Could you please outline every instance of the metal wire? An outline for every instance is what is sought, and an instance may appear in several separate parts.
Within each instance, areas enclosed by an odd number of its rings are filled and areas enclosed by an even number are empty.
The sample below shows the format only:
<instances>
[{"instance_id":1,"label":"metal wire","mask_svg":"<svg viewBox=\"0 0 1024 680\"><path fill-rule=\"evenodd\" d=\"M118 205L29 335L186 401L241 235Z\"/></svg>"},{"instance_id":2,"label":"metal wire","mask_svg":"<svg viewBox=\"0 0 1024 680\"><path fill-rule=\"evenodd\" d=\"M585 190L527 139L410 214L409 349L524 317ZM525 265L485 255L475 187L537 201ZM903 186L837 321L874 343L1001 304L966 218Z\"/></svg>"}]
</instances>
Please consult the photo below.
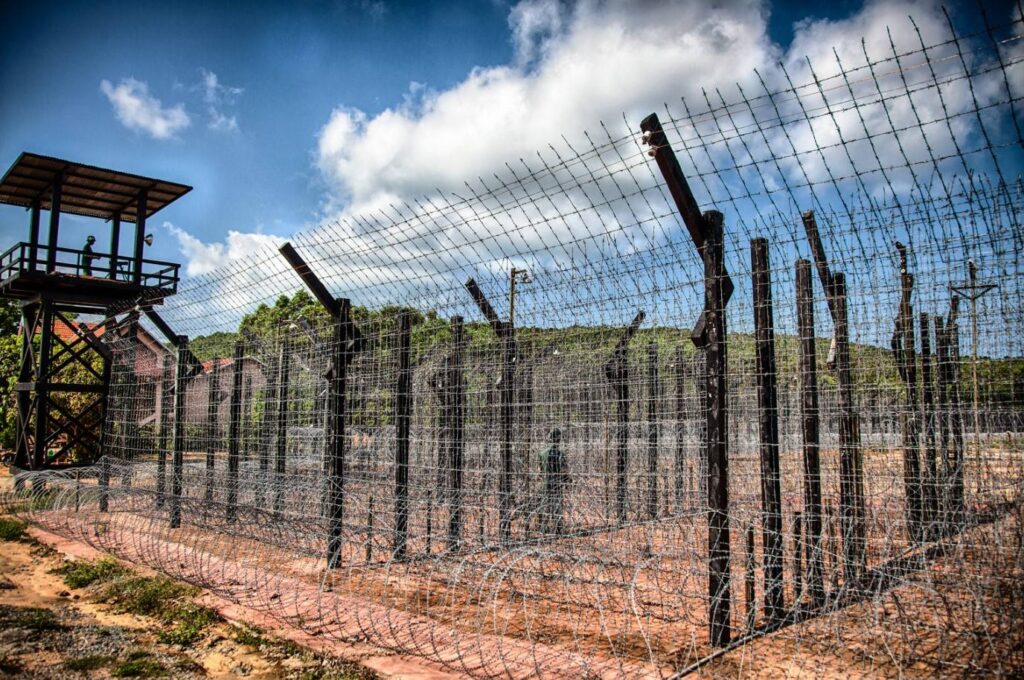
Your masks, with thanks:
<instances>
[{"instance_id":1,"label":"metal wire","mask_svg":"<svg viewBox=\"0 0 1024 680\"><path fill-rule=\"evenodd\" d=\"M368 642L477 677L583 677L829 673L1013 676L1024 672L1024 609L1021 494L1024 482L1024 311L1020 109L1021 21L976 35L924 38L913 22L889 32L887 53L835 54L835 63L790 64L756 77L761 93L705 91L704 101L668 104L663 125L700 205L724 213L725 265L736 287L726 310L730 642L717 648L709 633L708 557L707 358L688 337L705 303L703 265L634 121L626 134L579 135L506 166L502 174L370 214L351 215L297 235L292 243L332 292L355 304L352 320L366 342L346 369L344 465L330 473L331 372L340 349L328 314L314 302L246 316L303 286L276 250L263 251L186 282L162 313L175 330L195 338L226 330L240 353L209 360L197 376L176 382L176 356L149 339L146 320L129 321L107 339L115 355L102 461L77 473L21 472L4 505L43 527L186 580L330 640ZM812 212L832 272L845 274L856 439L850 439L830 293L811 276L812 336L798 332L798 269L811 255L804 212ZM758 361L751 239L766 238L774 369ZM863 565L850 564L843 449L853 440L862 493ZM471 277L506 323L511 267L529 270L530 283L517 283L514 332L487 322L465 285ZM408 467L400 464L403 314L410 317ZM332 497L343 503L338 564L330 565ZM778 471L767 467L765 422L776 422ZM182 477L173 480L174 426L184 437ZM993 285L972 307L951 288ZM819 460L820 498L810 489L809 446ZM174 424L175 382L183 386L183 420ZM769 372L778 403L765 409ZM615 352L640 310L637 331Z\"/></svg>"}]
</instances>

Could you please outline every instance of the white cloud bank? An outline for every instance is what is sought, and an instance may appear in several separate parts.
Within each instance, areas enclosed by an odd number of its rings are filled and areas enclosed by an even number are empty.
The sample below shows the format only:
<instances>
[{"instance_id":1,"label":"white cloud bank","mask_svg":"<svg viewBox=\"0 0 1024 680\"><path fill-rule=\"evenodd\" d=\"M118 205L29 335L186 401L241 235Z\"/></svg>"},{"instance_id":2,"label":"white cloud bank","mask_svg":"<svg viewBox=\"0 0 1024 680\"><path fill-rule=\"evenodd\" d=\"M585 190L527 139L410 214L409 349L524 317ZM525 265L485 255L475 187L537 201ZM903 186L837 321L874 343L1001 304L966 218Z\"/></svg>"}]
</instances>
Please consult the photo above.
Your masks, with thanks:
<instances>
[{"instance_id":1,"label":"white cloud bank","mask_svg":"<svg viewBox=\"0 0 1024 680\"><path fill-rule=\"evenodd\" d=\"M178 241L180 251L186 259L186 273L191 276L207 274L228 263L240 261L255 253L263 251L267 248L280 246L286 239L266 234L241 232L230 229L224 242L205 243L185 230L169 222L164 222L164 226Z\"/></svg>"},{"instance_id":2,"label":"white cloud bank","mask_svg":"<svg viewBox=\"0 0 1024 680\"><path fill-rule=\"evenodd\" d=\"M169 107L164 107L160 100L150 95L147 83L131 78L124 78L116 86L106 80L101 80L100 89L110 102L119 121L129 129L147 134L155 139L166 139L173 138L177 132L190 126L190 118L181 102Z\"/></svg>"},{"instance_id":3,"label":"white cloud bank","mask_svg":"<svg viewBox=\"0 0 1024 680\"><path fill-rule=\"evenodd\" d=\"M788 51L773 43L768 32L769 4L760 0L681 3L655 0L628 3L594 0L566 3L555 0L523 0L510 9L509 24L515 59L507 65L473 69L461 83L440 92L415 83L401 104L373 115L339 104L319 133L315 160L330 189L328 213L351 213L429 193L434 189L457 189L466 181L502 172L503 166L561 139L579 140L584 129L600 133L600 122L608 123L613 135L626 132L623 113L635 132L641 117L667 103L678 111L681 96L689 105L703 108L705 93L717 103L716 87L735 101L737 83L754 96L762 92L761 77L772 88L787 87L782 64L797 86L840 73L837 56L847 70L865 65L865 47L875 61L892 55L889 26L896 48L903 53L920 47L907 16L913 15L927 45L949 35L938 0L869 0L862 9L844 20L800 22ZM833 123L821 121L822 145L836 141ZM911 116L908 106L894 114ZM885 111L876 112L881 125ZM807 59L815 66L812 76Z\"/></svg>"}]
</instances>

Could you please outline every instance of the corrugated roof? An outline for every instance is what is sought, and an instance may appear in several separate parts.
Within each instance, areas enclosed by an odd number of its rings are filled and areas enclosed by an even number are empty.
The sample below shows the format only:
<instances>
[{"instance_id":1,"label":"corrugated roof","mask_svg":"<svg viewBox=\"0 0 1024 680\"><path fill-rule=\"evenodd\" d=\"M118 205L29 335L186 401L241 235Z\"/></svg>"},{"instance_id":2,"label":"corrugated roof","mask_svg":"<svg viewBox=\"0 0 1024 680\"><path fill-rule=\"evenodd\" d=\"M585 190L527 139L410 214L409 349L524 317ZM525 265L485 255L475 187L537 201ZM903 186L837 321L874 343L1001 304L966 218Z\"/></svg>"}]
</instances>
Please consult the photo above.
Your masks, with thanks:
<instances>
[{"instance_id":1,"label":"corrugated roof","mask_svg":"<svg viewBox=\"0 0 1024 680\"><path fill-rule=\"evenodd\" d=\"M135 223L137 216L137 197L141 190L147 190L146 218L149 217L191 190L190 186L92 166L27 152L23 152L0 181L0 203L28 207L38 199L43 210L51 210L51 191L56 178L63 172L61 212L107 219L120 212L122 221Z\"/></svg>"}]
</instances>

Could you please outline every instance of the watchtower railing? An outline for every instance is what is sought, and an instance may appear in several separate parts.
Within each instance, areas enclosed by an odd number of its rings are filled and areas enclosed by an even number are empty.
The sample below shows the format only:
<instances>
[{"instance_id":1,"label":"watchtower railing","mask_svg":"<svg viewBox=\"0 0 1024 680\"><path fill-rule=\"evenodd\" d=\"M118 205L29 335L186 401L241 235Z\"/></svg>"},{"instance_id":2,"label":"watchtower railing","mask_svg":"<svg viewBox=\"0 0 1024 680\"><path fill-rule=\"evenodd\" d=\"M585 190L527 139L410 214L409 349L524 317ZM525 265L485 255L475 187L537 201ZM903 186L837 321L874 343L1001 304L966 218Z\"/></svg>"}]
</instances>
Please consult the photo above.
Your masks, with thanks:
<instances>
[{"instance_id":1,"label":"watchtower railing","mask_svg":"<svg viewBox=\"0 0 1024 680\"><path fill-rule=\"evenodd\" d=\"M19 275L31 272L106 279L126 283L135 283L135 262L133 258L100 252L58 247L54 249L56 254L53 271L46 272L50 247L40 244L34 250L28 242L18 242L0 257L0 285ZM169 262L145 259L141 263L141 273L138 284L143 287L158 288L172 294L177 291L180 264Z\"/></svg>"}]
</instances>

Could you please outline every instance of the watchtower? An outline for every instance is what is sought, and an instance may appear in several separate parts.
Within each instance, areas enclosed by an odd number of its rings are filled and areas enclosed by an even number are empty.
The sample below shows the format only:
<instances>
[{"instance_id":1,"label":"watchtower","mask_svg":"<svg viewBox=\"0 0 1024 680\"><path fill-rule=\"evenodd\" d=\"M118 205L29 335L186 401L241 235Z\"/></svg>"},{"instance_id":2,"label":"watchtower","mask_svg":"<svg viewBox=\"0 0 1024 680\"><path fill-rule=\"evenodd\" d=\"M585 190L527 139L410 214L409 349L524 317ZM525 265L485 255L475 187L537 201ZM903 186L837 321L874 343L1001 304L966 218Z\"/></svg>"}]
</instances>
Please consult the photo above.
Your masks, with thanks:
<instances>
[{"instance_id":1,"label":"watchtower","mask_svg":"<svg viewBox=\"0 0 1024 680\"><path fill-rule=\"evenodd\" d=\"M152 240L146 234L146 219L191 190L189 186L24 152L0 180L0 203L25 207L29 213L29 241L17 243L0 257L0 297L17 300L21 307L19 376L15 387L18 411L15 465L23 469L40 469L59 463L69 451L88 462L101 450L113 357L102 336L131 332L137 327L138 311L148 309L177 292L179 264L143 259L144 245ZM75 237L80 248L62 247L59 243L61 218L65 213L109 221L109 245L105 252L93 248L85 233ZM122 223L134 224L129 254L121 255ZM48 212L47 240L41 242L40 229L43 211ZM79 220L65 225L81 232ZM99 320L82 323L80 316Z\"/></svg>"}]
</instances>

